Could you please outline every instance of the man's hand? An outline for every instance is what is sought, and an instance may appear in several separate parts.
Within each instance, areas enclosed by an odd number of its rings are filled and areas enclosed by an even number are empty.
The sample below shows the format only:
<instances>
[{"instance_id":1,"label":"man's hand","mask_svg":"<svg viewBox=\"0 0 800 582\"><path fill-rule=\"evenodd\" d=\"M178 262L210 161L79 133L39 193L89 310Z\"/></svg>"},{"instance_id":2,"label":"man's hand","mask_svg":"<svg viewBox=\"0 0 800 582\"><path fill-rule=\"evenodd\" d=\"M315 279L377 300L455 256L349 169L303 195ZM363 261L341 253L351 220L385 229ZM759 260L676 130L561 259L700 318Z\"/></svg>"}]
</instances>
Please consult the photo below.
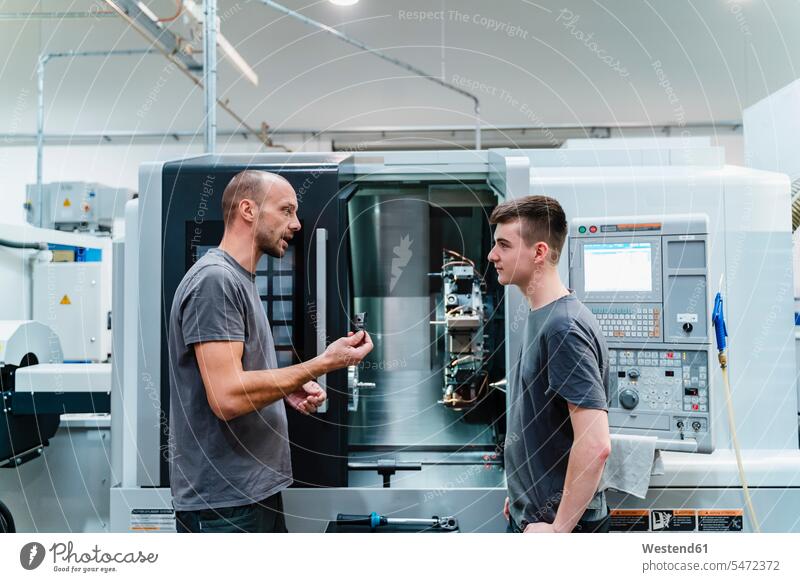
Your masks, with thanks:
<instances>
[{"instance_id":1,"label":"man's hand","mask_svg":"<svg viewBox=\"0 0 800 582\"><path fill-rule=\"evenodd\" d=\"M503 515L507 522L510 522L510 502L509 497L506 497L505 500L503 510Z\"/></svg>"},{"instance_id":2,"label":"man's hand","mask_svg":"<svg viewBox=\"0 0 800 582\"><path fill-rule=\"evenodd\" d=\"M348 336L340 338L329 345L323 355L332 369L340 369L352 365L357 365L365 358L373 348L373 344L369 335L366 331L359 331L355 333L349 331Z\"/></svg>"},{"instance_id":3,"label":"man's hand","mask_svg":"<svg viewBox=\"0 0 800 582\"><path fill-rule=\"evenodd\" d=\"M285 397L285 401L294 409L303 414L307 415L316 412L318 408L326 399L326 392L314 381L309 381L299 389L291 393Z\"/></svg>"},{"instance_id":4,"label":"man's hand","mask_svg":"<svg viewBox=\"0 0 800 582\"><path fill-rule=\"evenodd\" d=\"M553 525L545 522L537 522L535 523L529 523L525 528L523 533L556 533Z\"/></svg>"}]
</instances>

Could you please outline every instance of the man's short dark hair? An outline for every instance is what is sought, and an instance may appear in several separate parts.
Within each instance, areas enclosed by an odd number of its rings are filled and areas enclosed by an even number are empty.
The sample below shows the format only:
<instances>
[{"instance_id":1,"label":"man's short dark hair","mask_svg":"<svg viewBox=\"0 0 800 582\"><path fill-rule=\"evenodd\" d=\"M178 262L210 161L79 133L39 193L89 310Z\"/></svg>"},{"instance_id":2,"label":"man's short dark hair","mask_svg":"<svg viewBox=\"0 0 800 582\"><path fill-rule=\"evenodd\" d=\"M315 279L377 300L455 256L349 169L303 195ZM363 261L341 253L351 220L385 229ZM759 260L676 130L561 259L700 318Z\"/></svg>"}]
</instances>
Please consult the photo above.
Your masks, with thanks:
<instances>
[{"instance_id":1,"label":"man's short dark hair","mask_svg":"<svg viewBox=\"0 0 800 582\"><path fill-rule=\"evenodd\" d=\"M538 242L546 242L550 249L550 259L553 264L557 264L567 235L567 223L564 211L558 201L548 196L536 195L510 200L500 204L493 211L490 217L490 224L503 224L520 220L520 234L527 245L531 246Z\"/></svg>"},{"instance_id":2,"label":"man's short dark hair","mask_svg":"<svg viewBox=\"0 0 800 582\"><path fill-rule=\"evenodd\" d=\"M256 201L260 205L263 200L265 192L265 179L267 172L260 170L244 170L234 176L224 190L222 198L222 209L223 219L226 225L232 219L241 200L246 199L251 199Z\"/></svg>"}]
</instances>

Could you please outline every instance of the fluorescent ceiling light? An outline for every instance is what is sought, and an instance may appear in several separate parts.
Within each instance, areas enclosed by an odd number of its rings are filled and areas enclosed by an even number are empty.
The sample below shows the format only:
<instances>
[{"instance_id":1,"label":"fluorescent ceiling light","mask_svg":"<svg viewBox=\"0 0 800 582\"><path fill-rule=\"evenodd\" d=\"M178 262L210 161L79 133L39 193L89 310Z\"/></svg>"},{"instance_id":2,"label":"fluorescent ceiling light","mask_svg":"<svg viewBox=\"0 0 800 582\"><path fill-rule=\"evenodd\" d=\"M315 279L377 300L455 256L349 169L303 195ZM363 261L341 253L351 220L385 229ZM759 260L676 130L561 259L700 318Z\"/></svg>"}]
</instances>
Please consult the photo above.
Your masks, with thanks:
<instances>
[{"instance_id":1,"label":"fluorescent ceiling light","mask_svg":"<svg viewBox=\"0 0 800 582\"><path fill-rule=\"evenodd\" d=\"M350 6L356 4L360 0L329 0L330 3L339 6Z\"/></svg>"},{"instance_id":2,"label":"fluorescent ceiling light","mask_svg":"<svg viewBox=\"0 0 800 582\"><path fill-rule=\"evenodd\" d=\"M150 10L148 6L144 4L145 3L141 1L137 1L137 5L141 11L153 21L160 25L158 17L155 13Z\"/></svg>"},{"instance_id":3,"label":"fluorescent ceiling light","mask_svg":"<svg viewBox=\"0 0 800 582\"><path fill-rule=\"evenodd\" d=\"M253 85L258 86L258 77L254 70L250 67L246 61L222 34L218 33L217 38L217 45L221 48L228 59Z\"/></svg>"},{"instance_id":4,"label":"fluorescent ceiling light","mask_svg":"<svg viewBox=\"0 0 800 582\"><path fill-rule=\"evenodd\" d=\"M224 54L224 55L253 85L258 86L258 76L230 42L221 34L218 18L217 35L217 44ZM196 20L201 24L204 19L203 9L192 0L183 0L183 4L187 12Z\"/></svg>"}]
</instances>

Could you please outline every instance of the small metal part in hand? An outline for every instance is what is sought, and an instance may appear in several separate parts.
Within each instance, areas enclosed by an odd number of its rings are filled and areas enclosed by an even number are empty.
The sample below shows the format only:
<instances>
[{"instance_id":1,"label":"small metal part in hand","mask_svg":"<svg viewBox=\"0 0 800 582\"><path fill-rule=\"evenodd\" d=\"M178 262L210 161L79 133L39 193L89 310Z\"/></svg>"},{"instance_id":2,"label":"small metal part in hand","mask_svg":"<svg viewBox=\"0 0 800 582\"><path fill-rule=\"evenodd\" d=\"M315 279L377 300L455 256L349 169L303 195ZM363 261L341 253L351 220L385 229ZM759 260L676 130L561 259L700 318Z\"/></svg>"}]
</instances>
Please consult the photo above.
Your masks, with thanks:
<instances>
[{"instance_id":1,"label":"small metal part in hand","mask_svg":"<svg viewBox=\"0 0 800 582\"><path fill-rule=\"evenodd\" d=\"M365 331L367 312L359 312L355 314L352 323L355 331Z\"/></svg>"}]
</instances>

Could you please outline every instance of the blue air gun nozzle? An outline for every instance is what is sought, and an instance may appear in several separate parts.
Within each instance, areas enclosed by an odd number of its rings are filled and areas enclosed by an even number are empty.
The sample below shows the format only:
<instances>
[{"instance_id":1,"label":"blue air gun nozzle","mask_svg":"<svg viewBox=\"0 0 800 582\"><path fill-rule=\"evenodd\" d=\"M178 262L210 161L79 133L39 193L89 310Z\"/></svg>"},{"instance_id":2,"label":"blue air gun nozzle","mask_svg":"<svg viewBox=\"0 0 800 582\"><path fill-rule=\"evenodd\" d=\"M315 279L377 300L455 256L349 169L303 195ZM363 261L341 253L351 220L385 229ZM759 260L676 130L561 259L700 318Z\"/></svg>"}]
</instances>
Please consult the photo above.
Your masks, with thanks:
<instances>
[{"instance_id":1,"label":"blue air gun nozzle","mask_svg":"<svg viewBox=\"0 0 800 582\"><path fill-rule=\"evenodd\" d=\"M712 315L712 320L715 330L716 343L718 351L723 352L726 348L726 343L727 331L723 311L723 301L721 293L719 291L716 295Z\"/></svg>"}]
</instances>

